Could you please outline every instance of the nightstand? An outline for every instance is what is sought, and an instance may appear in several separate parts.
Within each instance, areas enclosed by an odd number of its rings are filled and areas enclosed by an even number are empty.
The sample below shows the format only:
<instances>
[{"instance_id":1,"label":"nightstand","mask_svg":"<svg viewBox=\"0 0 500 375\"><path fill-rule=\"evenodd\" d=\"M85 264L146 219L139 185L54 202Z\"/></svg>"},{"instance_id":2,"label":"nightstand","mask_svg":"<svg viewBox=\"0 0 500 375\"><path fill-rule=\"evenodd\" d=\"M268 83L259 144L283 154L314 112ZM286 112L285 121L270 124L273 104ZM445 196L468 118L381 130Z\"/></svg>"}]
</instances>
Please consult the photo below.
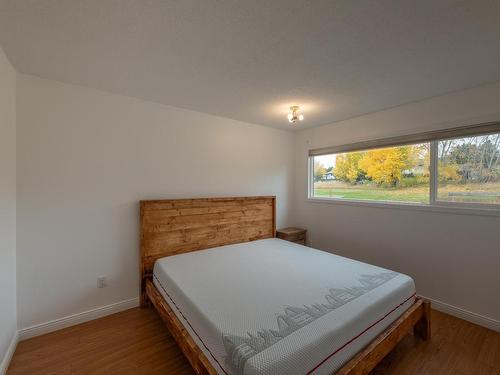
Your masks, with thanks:
<instances>
[{"instance_id":1,"label":"nightstand","mask_svg":"<svg viewBox=\"0 0 500 375\"><path fill-rule=\"evenodd\" d=\"M305 229L298 228L292 227L287 227L289 228L284 228L276 230L276 237L281 239L300 244L305 245L306 243L306 234L307 230Z\"/></svg>"}]
</instances>

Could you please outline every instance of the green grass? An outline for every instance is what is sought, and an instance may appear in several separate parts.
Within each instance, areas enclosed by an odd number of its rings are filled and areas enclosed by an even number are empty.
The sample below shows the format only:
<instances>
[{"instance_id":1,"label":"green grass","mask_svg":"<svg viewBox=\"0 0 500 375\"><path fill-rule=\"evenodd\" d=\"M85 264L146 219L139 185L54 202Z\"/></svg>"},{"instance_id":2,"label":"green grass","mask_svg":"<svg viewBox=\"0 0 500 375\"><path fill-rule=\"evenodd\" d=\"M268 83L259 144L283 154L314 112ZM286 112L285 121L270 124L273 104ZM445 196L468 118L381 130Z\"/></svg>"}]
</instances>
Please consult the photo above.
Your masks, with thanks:
<instances>
[{"instance_id":1,"label":"green grass","mask_svg":"<svg viewBox=\"0 0 500 375\"><path fill-rule=\"evenodd\" d=\"M357 200L388 201L418 203L429 203L429 189L427 185L398 188L388 188L378 187L372 184L354 185L350 185L338 182L325 182L315 184L314 193L314 197L324 197L350 199ZM439 198L445 201L499 204L500 200L496 195L500 190L500 183L479 184L474 183L464 184L450 184L439 187ZM452 196L447 194L454 192L468 192L466 191L483 193L490 192L495 194L492 196L476 194L472 196Z\"/></svg>"},{"instance_id":2,"label":"green grass","mask_svg":"<svg viewBox=\"0 0 500 375\"><path fill-rule=\"evenodd\" d=\"M429 194L427 188L392 189L370 188L357 189L347 188L341 188L338 187L334 188L314 188L314 196L319 197L325 197L351 199L385 201L397 201L406 202L425 203L429 203Z\"/></svg>"}]
</instances>

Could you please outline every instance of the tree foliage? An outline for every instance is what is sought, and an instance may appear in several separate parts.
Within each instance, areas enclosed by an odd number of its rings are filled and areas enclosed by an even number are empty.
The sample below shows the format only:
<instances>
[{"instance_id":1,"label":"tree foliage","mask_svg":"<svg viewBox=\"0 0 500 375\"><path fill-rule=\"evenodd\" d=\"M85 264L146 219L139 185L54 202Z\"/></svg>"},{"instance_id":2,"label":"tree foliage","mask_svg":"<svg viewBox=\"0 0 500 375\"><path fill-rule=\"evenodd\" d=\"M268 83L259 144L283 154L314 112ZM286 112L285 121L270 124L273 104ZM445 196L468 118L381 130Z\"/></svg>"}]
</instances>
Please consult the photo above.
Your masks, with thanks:
<instances>
[{"instance_id":1,"label":"tree foliage","mask_svg":"<svg viewBox=\"0 0 500 375\"><path fill-rule=\"evenodd\" d=\"M401 181L405 169L411 168L412 164L411 162L414 156L414 150L413 146L401 146L399 147L394 147L367 151L360 160L358 164L359 166L366 174L370 178L376 183L380 185L395 186Z\"/></svg>"},{"instance_id":2,"label":"tree foliage","mask_svg":"<svg viewBox=\"0 0 500 375\"><path fill-rule=\"evenodd\" d=\"M459 166L455 163L446 164L439 160L438 165L438 172L439 170L438 177L440 182L451 181L460 181L462 177L461 176L459 172L460 172Z\"/></svg>"},{"instance_id":3,"label":"tree foliage","mask_svg":"<svg viewBox=\"0 0 500 375\"><path fill-rule=\"evenodd\" d=\"M425 149L420 146L402 146L358 152L345 153L337 156L334 171L335 177L339 180L353 184L361 181L370 180L378 185L395 186L401 181L404 171L409 169L415 164L417 160L424 160L428 153L428 148Z\"/></svg>"},{"instance_id":4,"label":"tree foliage","mask_svg":"<svg viewBox=\"0 0 500 375\"><path fill-rule=\"evenodd\" d=\"M337 180L352 184L370 182L380 186L392 187L403 186L414 186L421 184L428 183L430 164L430 142L417 145L400 146L357 152L350 152L336 155L334 166L327 169L321 164L314 164L314 175L315 181L320 181L327 172L332 172ZM500 181L500 134L489 135L438 141L438 178L440 182L493 182Z\"/></svg>"},{"instance_id":5,"label":"tree foliage","mask_svg":"<svg viewBox=\"0 0 500 375\"><path fill-rule=\"evenodd\" d=\"M359 162L363 156L363 152L353 152L341 154L337 156L334 171L334 175L338 180L354 184L355 183L360 180L364 177L364 172L359 166Z\"/></svg>"},{"instance_id":6,"label":"tree foliage","mask_svg":"<svg viewBox=\"0 0 500 375\"><path fill-rule=\"evenodd\" d=\"M441 174L446 174L452 168L456 169L456 176L446 179L457 181L461 180L463 183L473 181L485 182L498 180L500 176L499 160L500 156L500 134L496 134L455 140L440 141L439 146L439 172L441 181Z\"/></svg>"},{"instance_id":7,"label":"tree foliage","mask_svg":"<svg viewBox=\"0 0 500 375\"><path fill-rule=\"evenodd\" d=\"M327 170L324 165L320 162L318 161L314 161L314 181L320 181L323 177L327 171Z\"/></svg>"}]
</instances>

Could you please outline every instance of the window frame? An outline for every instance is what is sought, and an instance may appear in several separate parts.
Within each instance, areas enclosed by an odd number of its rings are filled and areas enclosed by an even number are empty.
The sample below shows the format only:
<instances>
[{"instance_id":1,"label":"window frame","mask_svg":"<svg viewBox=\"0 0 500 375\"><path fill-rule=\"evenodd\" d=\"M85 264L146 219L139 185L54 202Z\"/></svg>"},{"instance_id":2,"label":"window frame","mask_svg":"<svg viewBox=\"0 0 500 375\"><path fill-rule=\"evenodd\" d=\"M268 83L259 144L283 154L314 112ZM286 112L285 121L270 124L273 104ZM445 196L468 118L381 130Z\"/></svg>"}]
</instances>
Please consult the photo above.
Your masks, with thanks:
<instances>
[{"instance_id":1,"label":"window frame","mask_svg":"<svg viewBox=\"0 0 500 375\"><path fill-rule=\"evenodd\" d=\"M500 133L500 122L493 122L439 131L429 132L398 137L355 143L348 145L338 146L309 150L307 168L308 166L307 197L308 202L327 203L388 208L411 209L458 213L500 216L500 204L495 204L463 202L451 202L438 200L438 148L439 142L445 140L463 138ZM417 143L429 143L430 160L429 177L429 203L396 201L384 201L341 198L319 197L314 196L314 156L362 151L379 148L403 146ZM336 152L328 152L332 149Z\"/></svg>"}]
</instances>

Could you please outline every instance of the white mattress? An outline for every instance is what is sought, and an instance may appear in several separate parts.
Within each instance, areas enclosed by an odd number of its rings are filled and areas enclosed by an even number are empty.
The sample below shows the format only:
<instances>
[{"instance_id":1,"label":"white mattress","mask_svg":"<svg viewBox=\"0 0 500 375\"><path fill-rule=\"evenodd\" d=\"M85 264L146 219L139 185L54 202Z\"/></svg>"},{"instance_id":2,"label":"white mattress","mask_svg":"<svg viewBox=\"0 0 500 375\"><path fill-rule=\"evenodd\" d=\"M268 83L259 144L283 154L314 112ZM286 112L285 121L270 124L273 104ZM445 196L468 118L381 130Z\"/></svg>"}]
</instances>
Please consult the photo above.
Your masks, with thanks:
<instances>
[{"instance_id":1,"label":"white mattress","mask_svg":"<svg viewBox=\"0 0 500 375\"><path fill-rule=\"evenodd\" d=\"M154 268L154 283L173 310L220 374L331 374L363 348L407 309L414 301L416 291L411 277L381 268L278 239L267 239L252 242L221 247L163 258L157 261Z\"/></svg>"}]
</instances>

